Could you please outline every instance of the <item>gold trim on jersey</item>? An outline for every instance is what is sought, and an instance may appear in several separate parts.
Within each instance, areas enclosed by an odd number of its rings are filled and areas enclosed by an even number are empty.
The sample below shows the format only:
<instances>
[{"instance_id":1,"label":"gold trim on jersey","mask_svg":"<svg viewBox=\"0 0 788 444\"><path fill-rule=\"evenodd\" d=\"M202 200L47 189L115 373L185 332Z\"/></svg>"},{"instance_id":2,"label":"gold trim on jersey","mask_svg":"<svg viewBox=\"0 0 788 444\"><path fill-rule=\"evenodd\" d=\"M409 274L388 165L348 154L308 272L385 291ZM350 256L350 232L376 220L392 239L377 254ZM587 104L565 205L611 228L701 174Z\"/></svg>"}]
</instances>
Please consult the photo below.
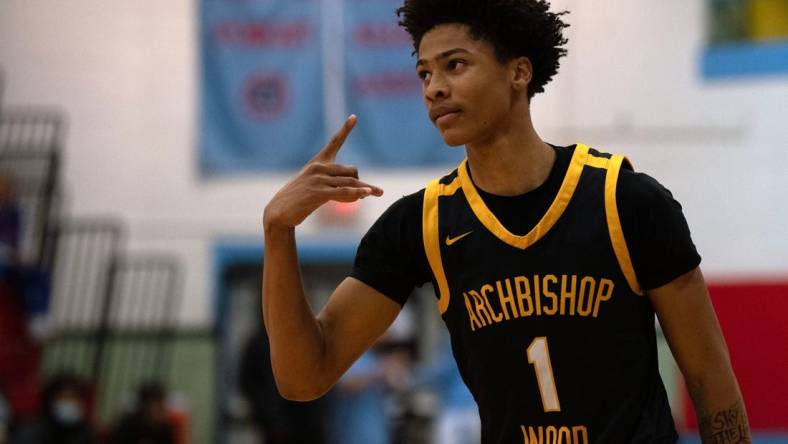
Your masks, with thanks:
<instances>
[{"instance_id":1,"label":"gold trim on jersey","mask_svg":"<svg viewBox=\"0 0 788 444\"><path fill-rule=\"evenodd\" d=\"M522 236L514 234L504 227L486 205L478 193L467 172L467 159L463 161L458 169L458 175L463 191L470 206L476 216L487 229L502 241L514 247L521 249L527 248L546 234L558 220L567 207L579 181L580 176L589 156L589 149L586 145L578 144L573 155L566 175L555 199L537 225L528 233Z\"/></svg>"},{"instance_id":2,"label":"gold trim on jersey","mask_svg":"<svg viewBox=\"0 0 788 444\"><path fill-rule=\"evenodd\" d=\"M632 291L639 295L644 294L638 282L628 249L621 225L617 206L616 193L617 183L620 169L625 158L620 155L613 155L610 159L605 180L605 207L607 223L613 248L618 261L625 277Z\"/></svg>"},{"instance_id":3,"label":"gold trim on jersey","mask_svg":"<svg viewBox=\"0 0 788 444\"><path fill-rule=\"evenodd\" d=\"M443 267L440 250L438 203L439 197L453 195L460 187L460 181L456 178L448 185L440 183L439 179L432 180L425 189L423 204L423 216L422 220L423 240L426 255L434 276L437 283L440 297L438 303L439 312L443 314L448 308L450 297L450 291Z\"/></svg>"},{"instance_id":4,"label":"gold trim on jersey","mask_svg":"<svg viewBox=\"0 0 788 444\"><path fill-rule=\"evenodd\" d=\"M609 159L607 158L594 156L594 155L589 153L588 160L587 158L586 165L597 168L603 169L607 169L609 165Z\"/></svg>"},{"instance_id":5,"label":"gold trim on jersey","mask_svg":"<svg viewBox=\"0 0 788 444\"><path fill-rule=\"evenodd\" d=\"M525 249L543 237L554 225L567 207L574 193L585 165L596 168L607 170L604 184L606 219L613 249L620 266L630 288L638 295L644 294L638 283L620 223L616 198L616 190L619 172L623 162L630 162L624 156L614 155L609 158L593 156L585 144L578 144L572 157L569 167L556 197L537 225L527 234L523 236L515 235L506 229L484 203L467 173L467 159L460 164L457 176L448 184L442 184L438 178L432 181L425 187L422 227L425 252L437 284L439 292L438 308L442 315L448 309L450 298L450 290L443 266L440 247L438 204L439 197L453 195L461 188L473 212L480 221L488 230L505 243L520 249Z\"/></svg>"}]
</instances>

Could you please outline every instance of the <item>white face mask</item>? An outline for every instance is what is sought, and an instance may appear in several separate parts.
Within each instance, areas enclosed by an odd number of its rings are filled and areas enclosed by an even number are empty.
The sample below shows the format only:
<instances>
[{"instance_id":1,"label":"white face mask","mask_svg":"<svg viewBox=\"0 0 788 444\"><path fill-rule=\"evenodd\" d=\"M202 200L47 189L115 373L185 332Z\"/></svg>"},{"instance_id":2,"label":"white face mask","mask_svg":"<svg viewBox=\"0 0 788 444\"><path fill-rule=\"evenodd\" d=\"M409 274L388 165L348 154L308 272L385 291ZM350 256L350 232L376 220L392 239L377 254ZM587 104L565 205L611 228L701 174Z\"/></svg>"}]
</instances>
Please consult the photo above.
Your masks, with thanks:
<instances>
[{"instance_id":1,"label":"white face mask","mask_svg":"<svg viewBox=\"0 0 788 444\"><path fill-rule=\"evenodd\" d=\"M77 401L68 399L54 401L52 410L55 418L60 422L64 424L71 425L75 424L82 420L83 414L81 405Z\"/></svg>"}]
</instances>

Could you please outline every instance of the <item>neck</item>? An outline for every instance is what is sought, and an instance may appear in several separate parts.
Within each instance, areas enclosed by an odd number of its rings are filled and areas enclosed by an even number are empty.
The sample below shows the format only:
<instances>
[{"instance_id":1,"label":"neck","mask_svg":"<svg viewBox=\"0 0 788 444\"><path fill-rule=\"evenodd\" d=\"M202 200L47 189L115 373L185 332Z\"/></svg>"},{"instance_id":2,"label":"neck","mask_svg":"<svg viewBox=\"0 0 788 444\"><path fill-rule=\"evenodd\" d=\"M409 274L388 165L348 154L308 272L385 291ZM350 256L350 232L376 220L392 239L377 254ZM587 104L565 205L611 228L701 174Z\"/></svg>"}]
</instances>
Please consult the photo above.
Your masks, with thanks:
<instances>
[{"instance_id":1,"label":"neck","mask_svg":"<svg viewBox=\"0 0 788 444\"><path fill-rule=\"evenodd\" d=\"M531 120L530 113L526 107L524 115L518 112L509 113L517 118L508 119L496 127L494 133L486 139L466 144L469 167L476 186L488 193L504 196L512 196L526 193L538 187L545 182L555 161L555 152L550 146L543 142L534 129Z\"/></svg>"}]
</instances>

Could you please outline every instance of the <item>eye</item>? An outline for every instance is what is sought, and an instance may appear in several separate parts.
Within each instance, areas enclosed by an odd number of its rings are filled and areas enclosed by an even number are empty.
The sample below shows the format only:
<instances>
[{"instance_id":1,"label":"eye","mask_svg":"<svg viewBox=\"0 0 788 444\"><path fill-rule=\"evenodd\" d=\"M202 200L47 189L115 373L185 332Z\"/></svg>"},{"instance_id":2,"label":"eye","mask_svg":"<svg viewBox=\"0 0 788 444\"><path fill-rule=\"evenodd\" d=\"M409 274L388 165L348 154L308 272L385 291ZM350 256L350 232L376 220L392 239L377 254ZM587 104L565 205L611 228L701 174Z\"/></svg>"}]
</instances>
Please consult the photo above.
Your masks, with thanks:
<instances>
[{"instance_id":1,"label":"eye","mask_svg":"<svg viewBox=\"0 0 788 444\"><path fill-rule=\"evenodd\" d=\"M422 70L417 72L418 77L422 80L426 80L428 77L430 73L427 71Z\"/></svg>"},{"instance_id":2,"label":"eye","mask_svg":"<svg viewBox=\"0 0 788 444\"><path fill-rule=\"evenodd\" d=\"M460 66L464 66L466 63L464 60L460 59L453 59L448 62L447 66L449 70L454 70L460 67Z\"/></svg>"}]
</instances>

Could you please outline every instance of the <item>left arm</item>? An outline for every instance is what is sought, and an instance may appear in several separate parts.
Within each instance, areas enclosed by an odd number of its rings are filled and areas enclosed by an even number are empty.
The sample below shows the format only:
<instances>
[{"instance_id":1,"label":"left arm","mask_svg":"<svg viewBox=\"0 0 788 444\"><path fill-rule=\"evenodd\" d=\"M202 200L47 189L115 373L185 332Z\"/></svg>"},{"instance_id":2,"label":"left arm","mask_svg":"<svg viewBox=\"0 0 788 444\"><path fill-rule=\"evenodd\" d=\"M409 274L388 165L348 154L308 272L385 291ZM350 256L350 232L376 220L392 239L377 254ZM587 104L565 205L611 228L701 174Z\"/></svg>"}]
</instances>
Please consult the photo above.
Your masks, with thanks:
<instances>
[{"instance_id":1,"label":"left arm","mask_svg":"<svg viewBox=\"0 0 788 444\"><path fill-rule=\"evenodd\" d=\"M697 415L702 443L751 443L750 431L744 403L730 361L729 354L704 281L699 267L660 287L648 291L648 295L656 312L668 343L683 375Z\"/></svg>"}]
</instances>

